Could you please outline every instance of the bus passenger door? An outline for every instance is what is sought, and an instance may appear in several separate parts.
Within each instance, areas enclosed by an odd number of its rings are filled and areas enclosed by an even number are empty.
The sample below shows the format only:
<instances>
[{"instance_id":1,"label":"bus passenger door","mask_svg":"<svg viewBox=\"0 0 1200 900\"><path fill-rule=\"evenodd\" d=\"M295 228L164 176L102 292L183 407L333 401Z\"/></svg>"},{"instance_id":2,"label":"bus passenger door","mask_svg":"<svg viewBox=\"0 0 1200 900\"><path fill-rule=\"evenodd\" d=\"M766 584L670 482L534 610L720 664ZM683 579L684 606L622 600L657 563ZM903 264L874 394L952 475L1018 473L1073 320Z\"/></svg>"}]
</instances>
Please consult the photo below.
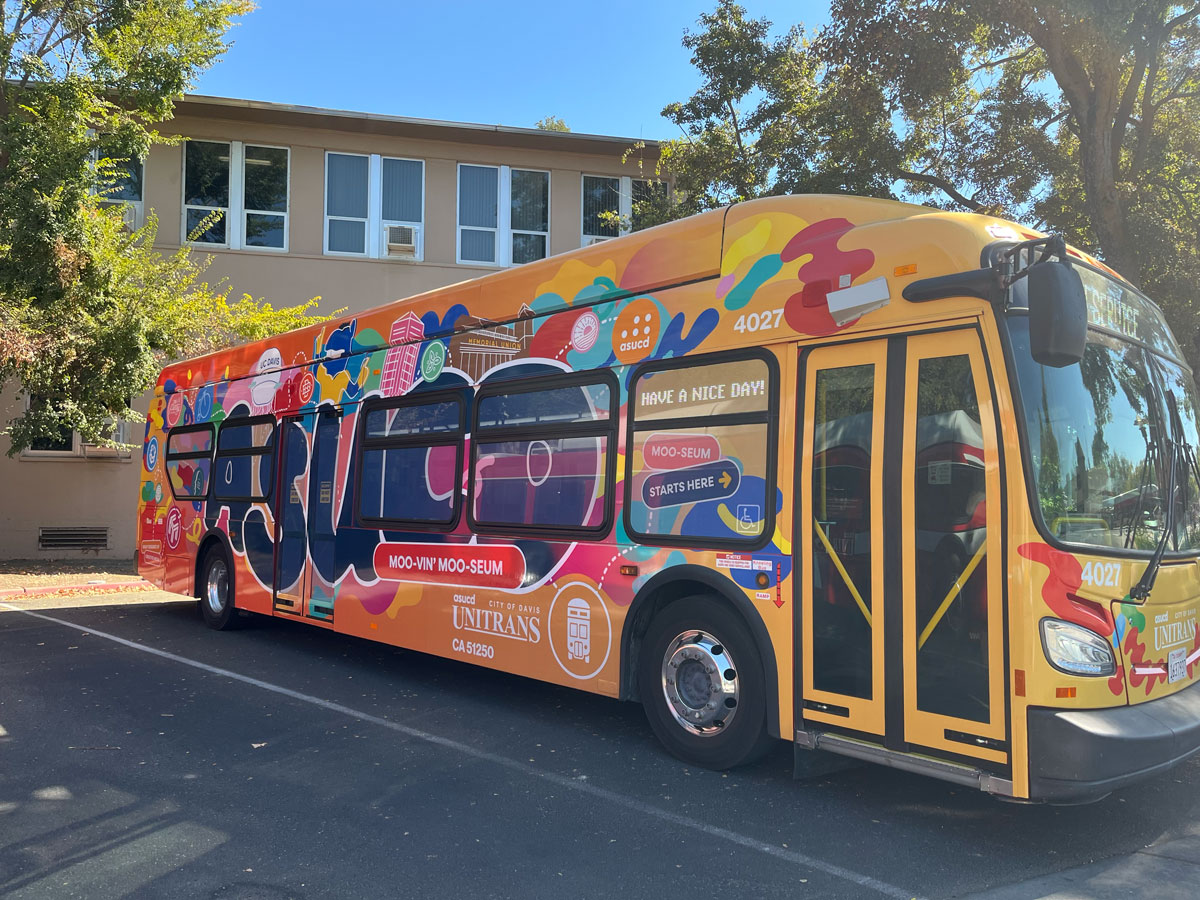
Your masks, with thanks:
<instances>
[{"instance_id":1,"label":"bus passenger door","mask_svg":"<svg viewBox=\"0 0 1200 900\"><path fill-rule=\"evenodd\" d=\"M998 437L990 383L978 330L965 329L908 337L905 363L903 444L900 462L902 503L898 526L903 592L904 739L907 744L999 764L1008 764L1005 636L1003 614L1003 515Z\"/></svg>"},{"instance_id":2,"label":"bus passenger door","mask_svg":"<svg viewBox=\"0 0 1200 900\"><path fill-rule=\"evenodd\" d=\"M309 437L316 419L314 414L284 417L281 421L278 444L280 456L278 468L280 480L275 513L276 528L275 579L275 607L277 611L300 614L307 596L308 562L305 502L309 472Z\"/></svg>"},{"instance_id":3,"label":"bus passenger door","mask_svg":"<svg viewBox=\"0 0 1200 900\"><path fill-rule=\"evenodd\" d=\"M1002 606L1000 457L990 382L977 329L958 329L821 347L801 353L801 454L796 483L796 564L800 601L797 648L801 729L838 734L885 748L958 762L1008 763Z\"/></svg>"},{"instance_id":4,"label":"bus passenger door","mask_svg":"<svg viewBox=\"0 0 1200 900\"><path fill-rule=\"evenodd\" d=\"M281 458L279 463L280 481L276 513L275 610L329 622L333 619L332 584L334 573L336 494L334 490L341 422L341 413L329 407L318 412L286 417L282 421L283 438L279 442Z\"/></svg>"},{"instance_id":5,"label":"bus passenger door","mask_svg":"<svg viewBox=\"0 0 1200 900\"><path fill-rule=\"evenodd\" d=\"M796 482L798 518L796 525L801 601L800 675L803 719L881 738L885 729L883 533L882 475L884 454L884 421L887 342L882 340L815 349L802 355L802 461Z\"/></svg>"}]
</instances>

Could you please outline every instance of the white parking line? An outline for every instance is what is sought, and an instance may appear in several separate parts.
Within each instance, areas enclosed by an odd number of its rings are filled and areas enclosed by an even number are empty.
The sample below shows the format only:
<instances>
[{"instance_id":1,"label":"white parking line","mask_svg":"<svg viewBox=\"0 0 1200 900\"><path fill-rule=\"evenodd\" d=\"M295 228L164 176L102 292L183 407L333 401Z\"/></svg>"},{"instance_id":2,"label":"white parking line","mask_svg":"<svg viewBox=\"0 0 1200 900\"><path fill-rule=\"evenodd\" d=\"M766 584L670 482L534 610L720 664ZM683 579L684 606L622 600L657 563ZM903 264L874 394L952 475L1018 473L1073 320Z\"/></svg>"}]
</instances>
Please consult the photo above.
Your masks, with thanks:
<instances>
[{"instance_id":1,"label":"white parking line","mask_svg":"<svg viewBox=\"0 0 1200 900\"><path fill-rule=\"evenodd\" d=\"M659 808L630 796L596 786L588 782L548 771L444 737L407 726L327 700L145 645L72 622L6 604L0 602L0 608L73 629L149 654L382 727L409 737L548 782L687 829L705 834L857 885L900 900L922 900L914 893L871 877L807 855Z\"/></svg>"}]
</instances>

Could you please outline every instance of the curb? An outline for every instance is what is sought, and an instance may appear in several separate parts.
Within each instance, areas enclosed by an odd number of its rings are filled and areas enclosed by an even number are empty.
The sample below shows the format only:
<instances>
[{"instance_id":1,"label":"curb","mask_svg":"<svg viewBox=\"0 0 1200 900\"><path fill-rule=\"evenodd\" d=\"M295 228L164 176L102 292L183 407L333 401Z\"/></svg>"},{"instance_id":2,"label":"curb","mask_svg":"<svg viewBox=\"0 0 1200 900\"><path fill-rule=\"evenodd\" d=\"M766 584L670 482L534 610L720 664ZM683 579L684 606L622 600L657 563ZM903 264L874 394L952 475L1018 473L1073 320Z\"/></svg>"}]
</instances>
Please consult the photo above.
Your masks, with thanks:
<instances>
[{"instance_id":1,"label":"curb","mask_svg":"<svg viewBox=\"0 0 1200 900\"><path fill-rule=\"evenodd\" d=\"M30 597L79 590L104 591L118 591L130 589L143 590L154 589L154 585L142 579L135 581L82 583L44 586L44 587L19 588L0 590L0 599L7 599L17 597Z\"/></svg>"}]
</instances>

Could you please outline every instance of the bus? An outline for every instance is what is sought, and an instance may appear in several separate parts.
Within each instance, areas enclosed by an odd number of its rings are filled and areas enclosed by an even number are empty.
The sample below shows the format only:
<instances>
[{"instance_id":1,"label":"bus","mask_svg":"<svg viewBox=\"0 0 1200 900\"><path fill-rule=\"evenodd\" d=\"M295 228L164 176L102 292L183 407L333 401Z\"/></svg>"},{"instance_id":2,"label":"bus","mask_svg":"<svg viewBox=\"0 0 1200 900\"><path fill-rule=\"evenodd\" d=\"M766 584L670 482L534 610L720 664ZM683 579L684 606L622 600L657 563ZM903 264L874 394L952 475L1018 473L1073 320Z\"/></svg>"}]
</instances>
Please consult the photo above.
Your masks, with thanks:
<instances>
[{"instance_id":1,"label":"bus","mask_svg":"<svg viewBox=\"0 0 1200 900\"><path fill-rule=\"evenodd\" d=\"M1196 396L1191 372L1158 307L1114 271L1060 240L999 219L873 199L812 195L748 201L164 368L156 387L146 428L139 510L139 572L162 589L195 596L207 624L226 630L252 614L272 616L643 704L650 726L667 750L688 763L722 770L755 759L780 739L792 742L799 770L832 753L938 777L1015 800L1069 802L1093 799L1176 764L1200 748L1200 490Z\"/></svg>"}]
</instances>

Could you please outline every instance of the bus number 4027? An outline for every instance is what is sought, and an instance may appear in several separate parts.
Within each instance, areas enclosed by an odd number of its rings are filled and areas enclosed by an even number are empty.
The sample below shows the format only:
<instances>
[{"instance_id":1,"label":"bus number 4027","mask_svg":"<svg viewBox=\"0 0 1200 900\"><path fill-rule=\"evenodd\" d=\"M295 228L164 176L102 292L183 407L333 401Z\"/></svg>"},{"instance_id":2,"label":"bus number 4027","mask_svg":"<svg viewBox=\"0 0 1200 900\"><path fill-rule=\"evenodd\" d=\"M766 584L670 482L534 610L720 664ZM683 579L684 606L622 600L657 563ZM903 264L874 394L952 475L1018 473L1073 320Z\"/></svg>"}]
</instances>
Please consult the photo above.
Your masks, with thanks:
<instances>
[{"instance_id":1,"label":"bus number 4027","mask_svg":"<svg viewBox=\"0 0 1200 900\"><path fill-rule=\"evenodd\" d=\"M750 333L778 328L784 315L784 308L774 309L740 315L734 326L735 331L741 333Z\"/></svg>"}]
</instances>

